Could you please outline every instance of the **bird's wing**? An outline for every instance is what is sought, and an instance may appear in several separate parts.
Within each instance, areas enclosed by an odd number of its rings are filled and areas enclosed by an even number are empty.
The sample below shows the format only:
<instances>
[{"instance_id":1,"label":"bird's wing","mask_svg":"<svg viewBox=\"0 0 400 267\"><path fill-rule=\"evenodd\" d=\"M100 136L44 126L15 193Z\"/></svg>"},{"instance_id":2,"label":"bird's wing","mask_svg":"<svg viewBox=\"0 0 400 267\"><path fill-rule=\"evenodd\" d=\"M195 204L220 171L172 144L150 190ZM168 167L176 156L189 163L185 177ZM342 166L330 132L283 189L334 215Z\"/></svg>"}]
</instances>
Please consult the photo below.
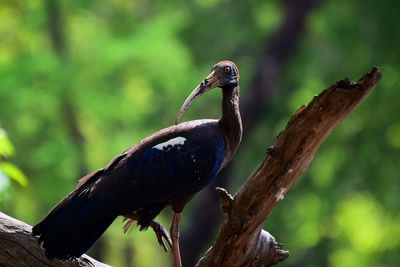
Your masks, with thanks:
<instances>
[{"instance_id":1,"label":"bird's wing","mask_svg":"<svg viewBox=\"0 0 400 267\"><path fill-rule=\"evenodd\" d=\"M206 120L197 120L186 122L180 124L165 128L157 132L142 140L111 160L108 165L96 171L90 173L84 176L78 180L77 189L83 185L92 181L96 181L101 175L111 171L119 162L125 158L134 156L152 143L154 143L167 137L174 134L178 135L184 131L189 131L194 128L200 125L209 123L216 124L216 120Z\"/></svg>"},{"instance_id":2,"label":"bird's wing","mask_svg":"<svg viewBox=\"0 0 400 267\"><path fill-rule=\"evenodd\" d=\"M205 121L201 120L191 124L182 124L164 129L151 136L112 160L109 165L100 170L82 178L78 189L79 193L101 194L103 197L107 197L123 213L157 203L167 203L186 194L192 194L203 188L220 169L225 147L225 142L222 134L217 128L215 121Z\"/></svg>"}]
</instances>

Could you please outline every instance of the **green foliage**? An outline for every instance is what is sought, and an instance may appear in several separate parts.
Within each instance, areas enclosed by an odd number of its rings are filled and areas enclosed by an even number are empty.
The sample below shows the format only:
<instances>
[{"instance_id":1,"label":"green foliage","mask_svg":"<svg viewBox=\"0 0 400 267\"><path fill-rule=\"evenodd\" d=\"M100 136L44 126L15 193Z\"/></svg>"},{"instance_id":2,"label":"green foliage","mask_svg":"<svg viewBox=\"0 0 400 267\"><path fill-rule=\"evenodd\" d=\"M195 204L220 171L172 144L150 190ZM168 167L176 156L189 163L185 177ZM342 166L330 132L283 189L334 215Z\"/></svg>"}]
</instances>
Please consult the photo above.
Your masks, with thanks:
<instances>
[{"instance_id":1,"label":"green foliage","mask_svg":"<svg viewBox=\"0 0 400 267\"><path fill-rule=\"evenodd\" d=\"M14 146L13 146L4 130L0 128L0 156L2 157L6 157L13 156L15 152Z\"/></svg>"},{"instance_id":2,"label":"green foliage","mask_svg":"<svg viewBox=\"0 0 400 267\"><path fill-rule=\"evenodd\" d=\"M14 155L15 151L14 147L8 138L6 132L0 127L0 202L3 201L9 197L8 191L9 191L11 185L10 180L15 181L19 186L26 187L28 184L28 180L22 171L18 167L11 163L5 160L6 159Z\"/></svg>"},{"instance_id":3,"label":"green foliage","mask_svg":"<svg viewBox=\"0 0 400 267\"><path fill-rule=\"evenodd\" d=\"M28 181L27 179L21 170L13 164L7 162L4 162L0 163L0 168L1 172L9 177L19 184L21 186L26 186L28 185Z\"/></svg>"},{"instance_id":4,"label":"green foliage","mask_svg":"<svg viewBox=\"0 0 400 267\"><path fill-rule=\"evenodd\" d=\"M104 166L112 157L156 130L171 125L182 102L215 62L227 58L237 62L241 71L242 97L248 95L248 86L258 65L259 58L273 34L285 17L281 1L255 1L195 0L183 2L171 1L59 1L63 31L65 35L64 57L55 51L49 32L49 18L44 1L0 1L0 122L10 139L0 130L0 155L8 160L0 162L0 210L34 225L54 204L74 188L84 165L88 172ZM348 75L357 78L375 64L382 68L383 78L378 87L360 107L337 128L318 153L309 170L292 189L270 217L265 227L291 251L291 257L281 266L397 266L400 259L399 173L400 157L399 87L400 55L397 51L400 38L397 15L400 1L340 1L326 0L309 16L306 29L294 57L288 61L268 112L247 140L240 148L230 192L234 192L264 156L266 150L292 113L328 85ZM171 258L159 248L151 231L144 233L135 230L129 235L122 235L121 221L116 221L106 235L106 262L119 266L126 265L126 255L132 252L135 266L165 266ZM219 117L219 93L213 92L196 102L186 114L184 119ZM161 221L168 226L170 216L161 216ZM183 226L190 215L190 205L184 216ZM75 134L77 129L83 140Z\"/></svg>"}]
</instances>

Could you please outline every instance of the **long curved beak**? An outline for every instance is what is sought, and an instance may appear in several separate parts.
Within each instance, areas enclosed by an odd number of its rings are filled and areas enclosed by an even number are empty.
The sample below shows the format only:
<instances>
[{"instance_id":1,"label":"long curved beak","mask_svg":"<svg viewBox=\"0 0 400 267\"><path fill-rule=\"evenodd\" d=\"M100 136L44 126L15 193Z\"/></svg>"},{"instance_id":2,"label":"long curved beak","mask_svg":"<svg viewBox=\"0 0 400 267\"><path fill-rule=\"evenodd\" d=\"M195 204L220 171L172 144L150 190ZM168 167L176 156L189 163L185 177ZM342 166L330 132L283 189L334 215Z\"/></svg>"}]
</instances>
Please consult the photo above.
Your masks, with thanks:
<instances>
[{"instance_id":1,"label":"long curved beak","mask_svg":"<svg viewBox=\"0 0 400 267\"><path fill-rule=\"evenodd\" d=\"M199 84L192 92L187 98L180 109L175 122L175 125L179 124L182 117L184 113L192 102L201 95L206 92L214 88L219 86L218 80L214 74L216 73L213 70L204 80L204 81Z\"/></svg>"}]
</instances>

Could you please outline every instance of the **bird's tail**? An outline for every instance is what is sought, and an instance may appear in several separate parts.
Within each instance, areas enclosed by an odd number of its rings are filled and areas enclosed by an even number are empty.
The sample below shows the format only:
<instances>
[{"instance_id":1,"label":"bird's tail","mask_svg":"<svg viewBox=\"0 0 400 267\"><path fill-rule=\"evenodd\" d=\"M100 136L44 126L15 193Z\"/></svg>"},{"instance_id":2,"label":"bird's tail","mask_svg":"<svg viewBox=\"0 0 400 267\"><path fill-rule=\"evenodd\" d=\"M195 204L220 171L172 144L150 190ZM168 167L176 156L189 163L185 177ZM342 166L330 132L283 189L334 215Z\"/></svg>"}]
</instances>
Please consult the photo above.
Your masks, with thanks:
<instances>
[{"instance_id":1,"label":"bird's tail","mask_svg":"<svg viewBox=\"0 0 400 267\"><path fill-rule=\"evenodd\" d=\"M90 248L93 244L104 232L115 219L118 215L113 213L109 203L107 203L101 198L92 196L90 197L84 194L79 194L75 191L58 203L43 221L33 227L32 234L39 237L38 241L44 249L48 258L71 259L80 256Z\"/></svg>"}]
</instances>

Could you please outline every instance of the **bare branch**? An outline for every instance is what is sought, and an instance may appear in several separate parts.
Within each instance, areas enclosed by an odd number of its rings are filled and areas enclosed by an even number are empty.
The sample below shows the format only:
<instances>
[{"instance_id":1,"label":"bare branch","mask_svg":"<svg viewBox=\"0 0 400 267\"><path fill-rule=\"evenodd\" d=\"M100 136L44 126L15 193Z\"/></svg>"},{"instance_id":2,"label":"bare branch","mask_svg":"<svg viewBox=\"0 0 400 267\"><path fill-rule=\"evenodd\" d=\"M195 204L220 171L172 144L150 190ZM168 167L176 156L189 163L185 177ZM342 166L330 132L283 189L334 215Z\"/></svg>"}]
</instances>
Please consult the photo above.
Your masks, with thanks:
<instances>
[{"instance_id":1,"label":"bare branch","mask_svg":"<svg viewBox=\"0 0 400 267\"><path fill-rule=\"evenodd\" d=\"M109 267L109 265L99 262L88 256L84 255L73 261L61 261L56 259L52 260L47 259L42 248L40 248L37 243L37 238L32 236L31 231L31 226L6 215L6 214L0 212L0 266L17 267L35 267L39 266L60 267Z\"/></svg>"},{"instance_id":2,"label":"bare branch","mask_svg":"<svg viewBox=\"0 0 400 267\"><path fill-rule=\"evenodd\" d=\"M199 262L197 267L212 266L270 266L284 259L288 256L269 234L262 230L262 224L277 204L285 195L293 184L308 167L320 145L339 122L355 108L374 87L381 77L378 69L374 67L371 71L362 77L359 81L354 83L347 79L338 82L327 89L317 96L306 106L302 106L290 119L285 129L278 135L275 145L269 148L265 159L238 191L234 198L229 214L226 214L223 224L213 245Z\"/></svg>"}]
</instances>

